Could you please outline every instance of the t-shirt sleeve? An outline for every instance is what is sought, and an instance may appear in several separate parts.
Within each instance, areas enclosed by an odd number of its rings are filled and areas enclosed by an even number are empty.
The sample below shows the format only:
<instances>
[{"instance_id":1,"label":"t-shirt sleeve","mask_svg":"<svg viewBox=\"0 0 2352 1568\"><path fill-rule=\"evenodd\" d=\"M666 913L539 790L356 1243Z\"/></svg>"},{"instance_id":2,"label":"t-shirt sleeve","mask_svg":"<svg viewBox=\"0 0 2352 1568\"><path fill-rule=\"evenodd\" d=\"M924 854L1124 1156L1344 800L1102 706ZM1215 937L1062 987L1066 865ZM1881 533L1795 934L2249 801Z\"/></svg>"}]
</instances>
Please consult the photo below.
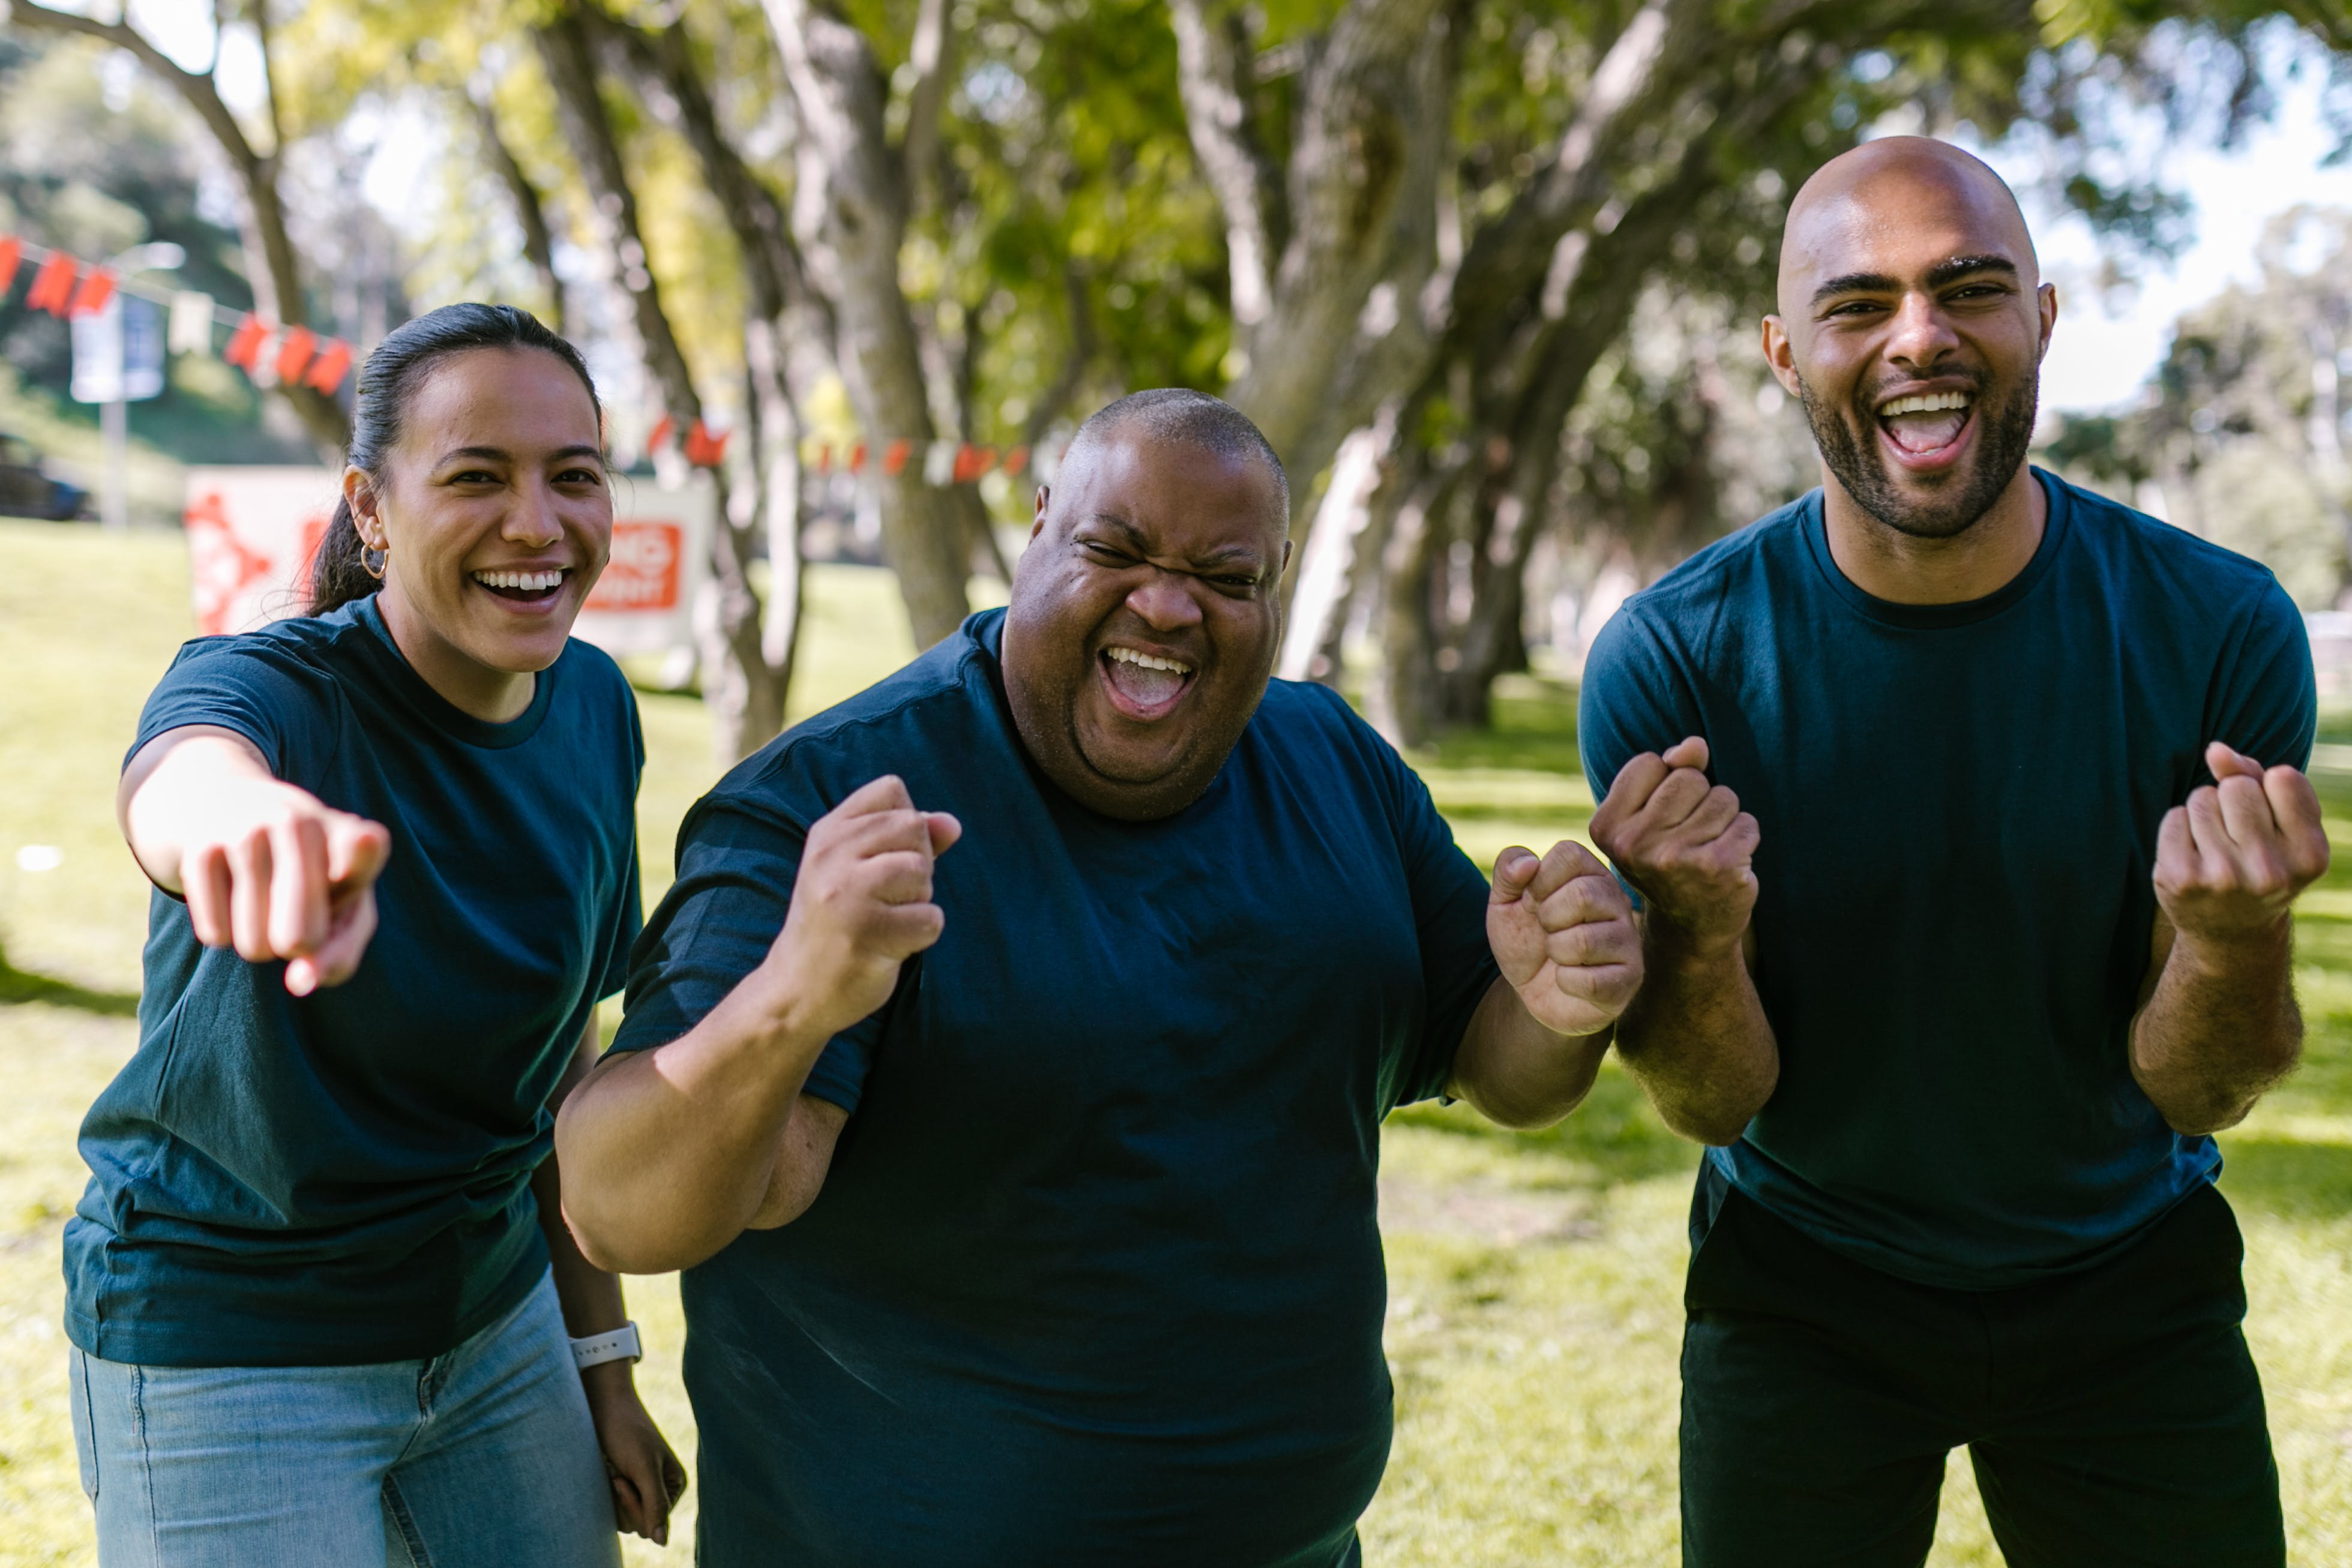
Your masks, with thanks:
<instances>
[{"instance_id":1,"label":"t-shirt sleeve","mask_svg":"<svg viewBox=\"0 0 2352 1568\"><path fill-rule=\"evenodd\" d=\"M679 833L677 878L646 924L629 961L625 1017L611 1050L617 1051L652 1049L687 1033L763 960L787 916L806 829L739 801L706 799L690 812ZM854 1113L857 1106L885 1009L832 1039L811 1071L803 1091Z\"/></svg>"},{"instance_id":2,"label":"t-shirt sleeve","mask_svg":"<svg viewBox=\"0 0 2352 1568\"><path fill-rule=\"evenodd\" d=\"M2242 635L2217 674L2215 708L2207 733L2266 767L2283 763L2307 768L2316 730L2317 701L2314 666L2303 616L2275 580L2267 577ZM2200 763L2199 782L2210 781Z\"/></svg>"},{"instance_id":3,"label":"t-shirt sleeve","mask_svg":"<svg viewBox=\"0 0 2352 1568\"><path fill-rule=\"evenodd\" d=\"M124 766L147 744L169 730L194 726L215 726L231 730L254 742L273 775L307 787L321 774L335 733L331 679L324 673L257 640L216 636L187 642L148 698Z\"/></svg>"},{"instance_id":4,"label":"t-shirt sleeve","mask_svg":"<svg viewBox=\"0 0 2352 1568\"><path fill-rule=\"evenodd\" d=\"M1473 1015L1499 974L1486 931L1486 912L1490 892L1486 877L1458 846L1423 782L1383 738L1363 727L1363 737L1385 772L1418 939L1426 1009L1421 1038L1408 1060L1397 1063L1390 1103L1391 1108L1442 1096L1451 1077L1456 1052Z\"/></svg>"},{"instance_id":5,"label":"t-shirt sleeve","mask_svg":"<svg viewBox=\"0 0 2352 1568\"><path fill-rule=\"evenodd\" d=\"M1622 609L1607 622L1588 656L1579 695L1579 747L1586 778L1596 802L1604 798L1620 769L1636 755L1661 751L1691 735L1704 735L1703 719L1685 683L1666 655L1654 632L1633 610Z\"/></svg>"},{"instance_id":6,"label":"t-shirt sleeve","mask_svg":"<svg viewBox=\"0 0 2352 1568\"><path fill-rule=\"evenodd\" d=\"M621 884L611 918L604 964L601 971L596 996L599 1000L623 991L628 979L633 948L644 927L640 844L635 814L635 799L641 786L646 753L641 721L633 692L615 672L621 699L626 706L632 754L625 802L626 830Z\"/></svg>"}]
</instances>

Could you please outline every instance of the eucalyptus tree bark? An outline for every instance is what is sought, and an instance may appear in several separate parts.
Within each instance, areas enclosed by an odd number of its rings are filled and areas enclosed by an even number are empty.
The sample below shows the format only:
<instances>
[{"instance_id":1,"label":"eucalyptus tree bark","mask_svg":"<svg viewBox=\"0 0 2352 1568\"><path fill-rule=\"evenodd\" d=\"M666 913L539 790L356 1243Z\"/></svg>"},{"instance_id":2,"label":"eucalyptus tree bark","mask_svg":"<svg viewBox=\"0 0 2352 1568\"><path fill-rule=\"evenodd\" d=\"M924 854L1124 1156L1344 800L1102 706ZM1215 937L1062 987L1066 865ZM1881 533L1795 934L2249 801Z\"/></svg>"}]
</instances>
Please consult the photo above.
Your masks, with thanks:
<instances>
[{"instance_id":1,"label":"eucalyptus tree bark","mask_svg":"<svg viewBox=\"0 0 2352 1568\"><path fill-rule=\"evenodd\" d=\"M647 262L634 193L614 129L605 107L597 69L594 26L570 6L552 12L532 35L556 101L561 123L588 191L602 248L618 262L618 282L629 301L640 352L671 416L683 426L703 419L703 404ZM712 563L719 601L718 632L726 656L704 671L705 697L712 712L715 747L721 760L730 764L764 745L782 727L783 694L764 653L762 606L751 580L750 564L759 552L756 533L733 516L723 469L710 472L719 498L712 535Z\"/></svg>"},{"instance_id":2,"label":"eucalyptus tree bark","mask_svg":"<svg viewBox=\"0 0 2352 1568\"><path fill-rule=\"evenodd\" d=\"M878 465L868 473L879 490L884 551L896 574L919 645L928 646L953 632L969 608L966 591L978 500L968 486L927 486L920 452L936 434L915 327L899 278L898 260L908 216L906 170L884 131L885 82L866 40L852 25L805 0L764 0L800 118L794 225L817 286L835 304L837 361L872 453L880 457L903 440L905 459L896 475Z\"/></svg>"},{"instance_id":3,"label":"eucalyptus tree bark","mask_svg":"<svg viewBox=\"0 0 2352 1568\"><path fill-rule=\"evenodd\" d=\"M1180 89L1194 149L1224 217L1238 362L1227 397L1262 428L1305 494L1349 430L1365 420L1397 377L1349 376L1349 361L1369 346L1382 342L1417 302L1391 276L1402 266L1426 277L1435 179L1450 142L1453 12L1444 0L1349 0L1323 37L1301 87L1286 166L1277 170L1265 147L1251 108L1252 58L1242 7L1217 0L1170 0L1179 46Z\"/></svg>"},{"instance_id":4,"label":"eucalyptus tree bark","mask_svg":"<svg viewBox=\"0 0 2352 1568\"><path fill-rule=\"evenodd\" d=\"M695 152L709 189L730 226L740 256L751 308L746 324L746 410L759 515L766 520L771 576L761 638L761 654L779 707L787 700L797 655L803 603L802 480L798 453L804 409L831 368L832 308L813 287L782 203L728 139L682 21L652 31L605 19L596 18L647 102L656 105Z\"/></svg>"},{"instance_id":5,"label":"eucalyptus tree bark","mask_svg":"<svg viewBox=\"0 0 2352 1568\"><path fill-rule=\"evenodd\" d=\"M533 270L547 302L547 324L560 335L566 332L566 312L562 281L553 269L552 235L542 198L502 133L495 105L486 91L468 89L464 97L475 124L482 160L507 193L521 234L524 257Z\"/></svg>"},{"instance_id":6,"label":"eucalyptus tree bark","mask_svg":"<svg viewBox=\"0 0 2352 1568\"><path fill-rule=\"evenodd\" d=\"M303 267L289 231L278 185L284 143L268 57L267 0L252 0L252 15L262 37L266 110L272 134L268 152L259 152L221 95L214 69L194 72L179 66L128 19L110 21L47 7L31 0L6 0L8 20L27 31L91 37L131 54L147 72L173 89L195 113L226 160L245 198L244 227L248 275L257 313L284 326L308 326L311 323ZM298 382L280 381L273 390L289 405L324 460L339 466L349 440L349 419L335 399Z\"/></svg>"}]
</instances>

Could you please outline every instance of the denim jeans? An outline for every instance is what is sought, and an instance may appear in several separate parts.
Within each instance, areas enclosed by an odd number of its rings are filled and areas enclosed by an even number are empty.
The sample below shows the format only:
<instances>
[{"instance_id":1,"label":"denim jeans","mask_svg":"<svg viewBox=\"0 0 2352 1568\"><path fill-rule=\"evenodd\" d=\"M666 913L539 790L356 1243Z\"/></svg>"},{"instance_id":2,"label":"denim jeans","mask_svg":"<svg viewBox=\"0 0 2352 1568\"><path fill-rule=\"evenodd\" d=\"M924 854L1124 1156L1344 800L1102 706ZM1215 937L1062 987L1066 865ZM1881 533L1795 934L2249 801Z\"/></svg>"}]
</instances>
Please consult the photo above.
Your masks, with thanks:
<instances>
[{"instance_id":1,"label":"denim jeans","mask_svg":"<svg viewBox=\"0 0 2352 1568\"><path fill-rule=\"evenodd\" d=\"M619 1552L609 1485L551 1280L505 1317L438 1357L353 1366L208 1368L133 1365L71 1353L71 1400L83 1487L96 1508L100 1568L337 1568L382 1563L389 1568L617 1568Z\"/></svg>"}]
</instances>

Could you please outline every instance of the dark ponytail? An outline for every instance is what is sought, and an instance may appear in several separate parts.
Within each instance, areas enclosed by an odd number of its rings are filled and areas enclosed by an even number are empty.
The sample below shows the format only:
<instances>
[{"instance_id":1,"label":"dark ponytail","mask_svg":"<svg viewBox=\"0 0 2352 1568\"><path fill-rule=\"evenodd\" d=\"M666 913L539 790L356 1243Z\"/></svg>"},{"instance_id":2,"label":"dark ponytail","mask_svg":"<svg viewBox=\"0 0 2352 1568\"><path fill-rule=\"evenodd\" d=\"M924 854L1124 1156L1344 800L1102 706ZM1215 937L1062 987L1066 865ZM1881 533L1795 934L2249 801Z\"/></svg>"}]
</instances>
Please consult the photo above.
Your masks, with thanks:
<instances>
[{"instance_id":1,"label":"dark ponytail","mask_svg":"<svg viewBox=\"0 0 2352 1568\"><path fill-rule=\"evenodd\" d=\"M407 405L433 364L452 354L476 349L528 348L553 353L579 377L594 404L597 401L590 372L576 348L528 312L515 307L465 303L445 307L407 321L387 335L367 357L357 382L347 462L374 477L386 454L397 443ZM322 614L377 591L381 582L362 565L362 543L348 500L340 500L320 544L311 570L309 613Z\"/></svg>"}]
</instances>

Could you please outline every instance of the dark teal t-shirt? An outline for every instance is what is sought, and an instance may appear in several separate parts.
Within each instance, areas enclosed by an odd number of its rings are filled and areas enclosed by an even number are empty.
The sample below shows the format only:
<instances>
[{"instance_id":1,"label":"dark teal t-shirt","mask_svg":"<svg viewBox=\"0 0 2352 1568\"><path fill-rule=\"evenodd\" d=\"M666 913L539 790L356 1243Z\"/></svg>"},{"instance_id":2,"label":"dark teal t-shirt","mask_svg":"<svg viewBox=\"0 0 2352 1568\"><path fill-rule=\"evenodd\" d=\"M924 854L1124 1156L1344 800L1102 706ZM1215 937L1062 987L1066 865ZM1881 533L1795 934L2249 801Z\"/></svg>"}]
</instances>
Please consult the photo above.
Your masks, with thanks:
<instances>
[{"instance_id":1,"label":"dark teal t-shirt","mask_svg":"<svg viewBox=\"0 0 2352 1568\"><path fill-rule=\"evenodd\" d=\"M521 1301L548 1267L529 1178L552 1146L547 1100L602 997L620 988L641 917L633 804L644 754L633 695L609 656L575 640L539 679L529 711L505 725L470 717L436 695L401 658L372 598L326 615L187 643L146 705L134 747L183 725L220 725L251 738L276 774L333 806L385 823L394 847L376 888L380 926L349 981L300 999L285 991L282 963L255 964L196 943L183 902L152 894L138 1051L89 1112L79 1145L93 1176L65 1233L68 1330L75 1344L104 1360L168 1365L351 1364L430 1356L447 1350Z\"/></svg>"},{"instance_id":2,"label":"dark teal t-shirt","mask_svg":"<svg viewBox=\"0 0 2352 1568\"><path fill-rule=\"evenodd\" d=\"M995 658L1003 614L991 611L883 684L795 728L739 768L690 812L679 833L679 875L636 949L618 1049L651 1048L688 1030L765 956L785 916L807 825L860 785L896 772L923 808L955 812L964 835L936 866L945 935L904 970L892 1000L827 1047L806 1088L851 1111L820 1196L795 1222L746 1234L684 1277L688 1383L698 1421L699 1561L712 1568L791 1563L1329 1568L1353 1552L1353 1524L1377 1486L1389 1448L1391 1393L1381 1343L1386 1284L1374 1207L1381 1121L1394 1105L1439 1094L1467 1019L1496 975L1484 930L1487 889L1406 765L1329 690L1276 681L1207 794L1169 820L1119 823L1078 807L1034 769L1009 718Z\"/></svg>"},{"instance_id":3,"label":"dark teal t-shirt","mask_svg":"<svg viewBox=\"0 0 2352 1568\"><path fill-rule=\"evenodd\" d=\"M1740 1191L1823 1242L1897 1275L1941 1287L2003 1288L2086 1265L2128 1239L2219 1170L2212 1140L2175 1134L2131 1077L2126 1036L2149 959L2154 850L2162 816L2204 781L2203 747L2217 738L2266 764L2306 764L2315 727L2315 684L2301 615L2264 567L2043 474L2050 507L2045 537L2024 571L1991 597L1958 605L1905 606L1873 599L1845 579L1829 556L1819 491L1703 551L1628 601L1594 645L1581 694L1581 747L1597 793L1633 755L1705 736L1715 776L1759 821L1756 986L1780 1047L1780 1083L1740 1142L1708 1155Z\"/></svg>"}]
</instances>

